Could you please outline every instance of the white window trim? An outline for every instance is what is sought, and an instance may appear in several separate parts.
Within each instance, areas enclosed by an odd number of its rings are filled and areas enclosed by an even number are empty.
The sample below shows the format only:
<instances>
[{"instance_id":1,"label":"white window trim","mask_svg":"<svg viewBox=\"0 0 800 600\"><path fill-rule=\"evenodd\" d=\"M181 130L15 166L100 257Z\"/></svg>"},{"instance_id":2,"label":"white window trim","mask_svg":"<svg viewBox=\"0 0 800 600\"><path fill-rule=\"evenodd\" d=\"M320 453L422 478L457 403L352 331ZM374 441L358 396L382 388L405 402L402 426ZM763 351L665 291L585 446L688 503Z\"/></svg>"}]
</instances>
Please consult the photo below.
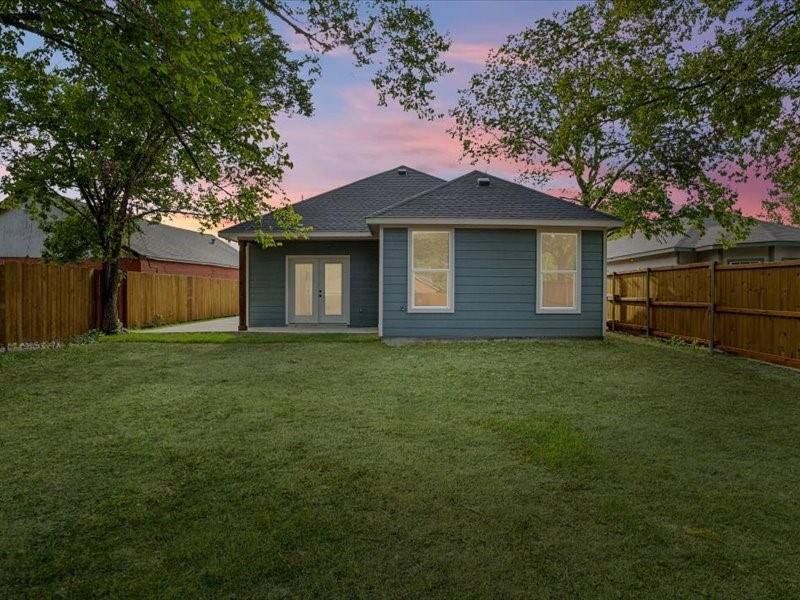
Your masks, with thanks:
<instances>
[{"instance_id":1,"label":"white window trim","mask_svg":"<svg viewBox=\"0 0 800 600\"><path fill-rule=\"evenodd\" d=\"M454 274L455 270L454 235L454 229L432 228L409 228L407 240L408 251L407 268L407 312L412 313L454 313ZM427 233L430 232L438 233L445 232L449 234L448 286L448 295L447 306L437 307L425 306L417 308L414 304L414 290L413 243L414 233ZM421 271L445 271L445 269L418 269Z\"/></svg>"},{"instance_id":2,"label":"white window trim","mask_svg":"<svg viewBox=\"0 0 800 600\"><path fill-rule=\"evenodd\" d=\"M581 285L582 273L581 250L582 242L580 230L538 229L536 232L536 277L537 283L536 296L536 313L545 314L581 314ZM551 233L572 234L576 235L576 258L575 281L575 302L576 306L567 308L561 307L546 307L542 306L543 291L542 254L542 233ZM572 272L570 269L563 272Z\"/></svg>"}]
</instances>

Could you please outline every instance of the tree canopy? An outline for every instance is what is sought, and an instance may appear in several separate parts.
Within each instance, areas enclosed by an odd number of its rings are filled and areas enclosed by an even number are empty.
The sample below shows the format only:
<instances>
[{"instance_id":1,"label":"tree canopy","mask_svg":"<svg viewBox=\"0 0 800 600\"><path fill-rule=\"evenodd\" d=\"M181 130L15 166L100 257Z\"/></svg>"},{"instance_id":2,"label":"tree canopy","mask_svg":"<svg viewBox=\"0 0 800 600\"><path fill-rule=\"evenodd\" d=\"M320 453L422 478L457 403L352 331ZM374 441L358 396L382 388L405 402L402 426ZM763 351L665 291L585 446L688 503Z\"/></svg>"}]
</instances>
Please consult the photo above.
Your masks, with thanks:
<instances>
[{"instance_id":1,"label":"tree canopy","mask_svg":"<svg viewBox=\"0 0 800 600\"><path fill-rule=\"evenodd\" d=\"M280 115L313 113L312 87L319 74L318 55L342 46L351 49L356 66L371 68L379 102L393 101L423 117L431 117L432 83L449 68L440 60L450 42L436 30L428 10L399 0L366 4L353 0L209 0L93 1L49 0L1 0L0 9L0 158L7 170L0 183L0 191L38 217L49 234L48 248L54 256L72 260L91 255L108 263L106 297L114 294L119 276L115 265L138 221L185 213L209 227L225 220L250 220L272 210L285 235L301 235L306 231L291 207L278 205L280 177L292 164L275 122Z\"/></svg>"},{"instance_id":2,"label":"tree canopy","mask_svg":"<svg viewBox=\"0 0 800 600\"><path fill-rule=\"evenodd\" d=\"M682 231L689 223L702 227L706 217L713 217L728 228L732 239L743 234L748 225L737 210L734 184L755 176L768 176L774 183L773 191L764 201L764 211L773 218L800 222L797 195L797 111L798 7L793 3L688 0L684 2L618 0L587 5L554 15L510 36L488 59L483 71L472 78L452 113L456 121L450 133L462 140L464 154L473 159L509 159L520 165L522 177L540 182L566 176L576 181L580 203L617 214L625 219L627 231L640 230L648 234Z\"/></svg>"}]
</instances>

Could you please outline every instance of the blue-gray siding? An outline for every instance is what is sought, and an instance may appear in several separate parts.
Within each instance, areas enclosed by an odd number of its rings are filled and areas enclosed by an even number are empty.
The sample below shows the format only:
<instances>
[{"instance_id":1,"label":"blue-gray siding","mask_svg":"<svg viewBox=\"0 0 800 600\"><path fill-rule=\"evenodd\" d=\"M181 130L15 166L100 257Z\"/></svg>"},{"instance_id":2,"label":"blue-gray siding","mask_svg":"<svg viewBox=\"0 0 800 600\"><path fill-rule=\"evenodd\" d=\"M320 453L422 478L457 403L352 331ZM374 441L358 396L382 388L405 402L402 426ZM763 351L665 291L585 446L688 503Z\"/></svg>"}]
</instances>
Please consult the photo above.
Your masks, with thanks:
<instances>
[{"instance_id":1,"label":"blue-gray siding","mask_svg":"<svg viewBox=\"0 0 800 600\"><path fill-rule=\"evenodd\" d=\"M350 255L350 325L354 327L377 327L378 313L378 241L362 241L305 241L285 242L282 246L264 249L256 245L249 245L249 326L254 327L282 326L286 324L286 255Z\"/></svg>"},{"instance_id":2,"label":"blue-gray siding","mask_svg":"<svg viewBox=\"0 0 800 600\"><path fill-rule=\"evenodd\" d=\"M603 287L603 231L582 231L581 260L581 314L536 314L536 233L532 230L500 230L456 229L454 243L455 313L407 313L407 229L384 229L383 268L383 337L590 337L602 335Z\"/></svg>"}]
</instances>

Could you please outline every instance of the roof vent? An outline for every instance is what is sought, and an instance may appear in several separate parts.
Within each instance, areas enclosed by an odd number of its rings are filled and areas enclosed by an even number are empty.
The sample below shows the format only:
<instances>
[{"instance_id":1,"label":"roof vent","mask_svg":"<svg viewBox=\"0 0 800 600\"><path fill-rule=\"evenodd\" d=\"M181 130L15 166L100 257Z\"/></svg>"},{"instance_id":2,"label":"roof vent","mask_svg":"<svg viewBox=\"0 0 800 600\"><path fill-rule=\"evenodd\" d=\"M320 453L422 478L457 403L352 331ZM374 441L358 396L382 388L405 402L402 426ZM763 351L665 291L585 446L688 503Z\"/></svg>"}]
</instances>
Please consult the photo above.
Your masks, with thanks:
<instances>
[{"instance_id":1,"label":"roof vent","mask_svg":"<svg viewBox=\"0 0 800 600\"><path fill-rule=\"evenodd\" d=\"M485 187L490 185L490 179L487 177L478 177L477 182L478 186Z\"/></svg>"},{"instance_id":2,"label":"roof vent","mask_svg":"<svg viewBox=\"0 0 800 600\"><path fill-rule=\"evenodd\" d=\"M398 171L397 171L399 175L403 176L407 174L407 169L405 168L399 168Z\"/></svg>"}]
</instances>

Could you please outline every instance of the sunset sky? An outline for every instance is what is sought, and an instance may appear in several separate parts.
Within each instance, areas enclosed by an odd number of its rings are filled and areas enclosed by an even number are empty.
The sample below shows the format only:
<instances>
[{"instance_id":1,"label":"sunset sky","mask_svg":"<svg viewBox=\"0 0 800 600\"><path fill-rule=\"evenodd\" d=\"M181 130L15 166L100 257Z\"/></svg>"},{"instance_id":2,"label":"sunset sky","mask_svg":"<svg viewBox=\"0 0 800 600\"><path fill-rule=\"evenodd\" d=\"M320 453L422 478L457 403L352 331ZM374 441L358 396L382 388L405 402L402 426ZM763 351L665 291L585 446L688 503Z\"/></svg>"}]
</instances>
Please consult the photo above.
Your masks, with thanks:
<instances>
[{"instance_id":1,"label":"sunset sky","mask_svg":"<svg viewBox=\"0 0 800 600\"><path fill-rule=\"evenodd\" d=\"M394 106L378 107L376 94L370 83L370 72L354 68L351 56L342 50L322 58L322 77L314 88L315 114L310 118L281 118L278 129L287 143L295 166L284 178L283 186L292 202L402 164L445 178L451 178L473 168L468 162L460 161L459 144L446 133L448 121L422 121ZM457 90L465 86L473 73L479 71L489 50L501 44L507 35L520 30L537 19L574 6L574 2L491 2L438 0L429 3L438 29L450 33L453 43L447 61L455 70L436 85L437 107L443 113L455 104ZM747 214L758 215L765 188L763 183L751 182L740 190L741 206ZM516 172L513 164L494 163L483 167L499 176L514 179ZM559 180L542 186L543 191L571 187L570 180ZM174 224L194 228L194 223L183 219Z\"/></svg>"}]
</instances>

